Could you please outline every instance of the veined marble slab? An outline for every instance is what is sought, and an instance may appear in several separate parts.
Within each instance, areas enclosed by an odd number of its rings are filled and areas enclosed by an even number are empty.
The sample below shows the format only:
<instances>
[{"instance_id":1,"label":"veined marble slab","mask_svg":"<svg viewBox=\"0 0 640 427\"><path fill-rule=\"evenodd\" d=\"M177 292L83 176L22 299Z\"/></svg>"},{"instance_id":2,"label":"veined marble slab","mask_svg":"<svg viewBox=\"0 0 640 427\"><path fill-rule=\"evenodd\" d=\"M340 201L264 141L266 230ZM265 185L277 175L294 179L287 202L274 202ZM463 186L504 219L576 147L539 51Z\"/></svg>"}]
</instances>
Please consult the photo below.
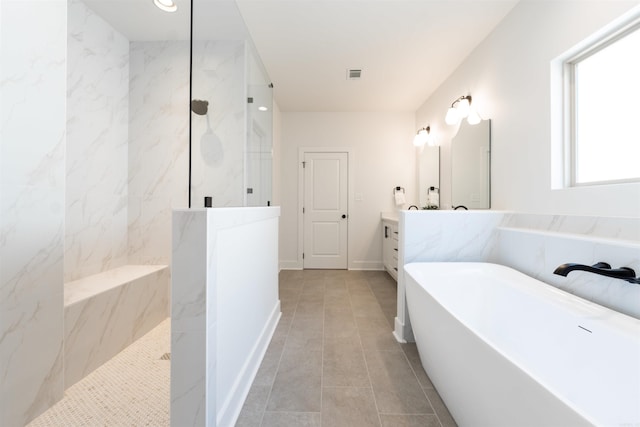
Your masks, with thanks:
<instances>
[{"instance_id":1,"label":"veined marble slab","mask_svg":"<svg viewBox=\"0 0 640 427\"><path fill-rule=\"evenodd\" d=\"M169 316L169 266L157 266L129 265L65 284L65 308L64 312L65 344L64 350L65 358L65 389L87 375Z\"/></svg>"},{"instance_id":2,"label":"veined marble slab","mask_svg":"<svg viewBox=\"0 0 640 427\"><path fill-rule=\"evenodd\" d=\"M64 303L65 307L86 299L114 288L142 278L167 268L167 265L127 265L119 267L64 284Z\"/></svg>"}]
</instances>

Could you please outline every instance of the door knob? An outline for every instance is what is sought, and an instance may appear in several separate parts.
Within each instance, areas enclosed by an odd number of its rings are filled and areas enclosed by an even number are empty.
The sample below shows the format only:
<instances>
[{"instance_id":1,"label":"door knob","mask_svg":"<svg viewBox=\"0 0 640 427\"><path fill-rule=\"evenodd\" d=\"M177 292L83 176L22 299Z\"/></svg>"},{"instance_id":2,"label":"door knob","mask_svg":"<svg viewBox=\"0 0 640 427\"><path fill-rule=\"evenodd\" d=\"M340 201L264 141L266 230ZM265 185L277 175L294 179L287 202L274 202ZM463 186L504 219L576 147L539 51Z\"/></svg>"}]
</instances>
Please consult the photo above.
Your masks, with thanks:
<instances>
[{"instance_id":1,"label":"door knob","mask_svg":"<svg viewBox=\"0 0 640 427\"><path fill-rule=\"evenodd\" d=\"M347 216L348 215L344 214L342 216L343 219L347 218Z\"/></svg>"}]
</instances>

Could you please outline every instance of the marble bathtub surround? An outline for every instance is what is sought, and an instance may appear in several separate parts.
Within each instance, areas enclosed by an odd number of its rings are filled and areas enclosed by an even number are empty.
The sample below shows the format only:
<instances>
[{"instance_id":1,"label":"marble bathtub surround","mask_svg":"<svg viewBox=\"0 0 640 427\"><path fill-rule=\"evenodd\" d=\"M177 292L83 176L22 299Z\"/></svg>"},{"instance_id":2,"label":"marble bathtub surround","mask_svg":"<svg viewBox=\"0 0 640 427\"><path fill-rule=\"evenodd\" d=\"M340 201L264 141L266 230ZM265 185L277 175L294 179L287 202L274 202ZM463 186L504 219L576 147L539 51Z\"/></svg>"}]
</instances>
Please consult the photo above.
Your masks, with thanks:
<instances>
[{"instance_id":1,"label":"marble bathtub surround","mask_svg":"<svg viewBox=\"0 0 640 427\"><path fill-rule=\"evenodd\" d=\"M572 262L591 265L603 260L615 267L626 266L640 272L640 218L613 218L555 215L544 215L491 211L484 212L474 211L465 212L444 211L440 212L402 212L400 220L400 265L411 262L428 261L469 261L492 262L509 266L540 280L588 300L640 319L640 306L636 303L640 298L640 287L618 279L604 277L583 272L574 272L566 278L553 274L554 269L563 263ZM413 339L404 301L404 273L399 276L398 289L399 298L395 334L398 339Z\"/></svg>"}]
</instances>

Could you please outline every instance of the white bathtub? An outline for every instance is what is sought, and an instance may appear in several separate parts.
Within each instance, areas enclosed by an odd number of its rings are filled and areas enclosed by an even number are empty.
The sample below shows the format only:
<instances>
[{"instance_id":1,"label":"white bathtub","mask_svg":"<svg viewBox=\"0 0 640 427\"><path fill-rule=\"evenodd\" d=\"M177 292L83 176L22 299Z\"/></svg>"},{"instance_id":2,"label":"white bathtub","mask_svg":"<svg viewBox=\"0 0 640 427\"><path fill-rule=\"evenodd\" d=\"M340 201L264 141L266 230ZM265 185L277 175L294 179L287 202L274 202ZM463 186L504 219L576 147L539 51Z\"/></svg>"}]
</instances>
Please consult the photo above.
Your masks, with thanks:
<instances>
[{"instance_id":1,"label":"white bathtub","mask_svg":"<svg viewBox=\"0 0 640 427\"><path fill-rule=\"evenodd\" d=\"M621 314L579 298L504 266L485 263L415 263L405 265L405 283L409 314L422 363L459 426L534 426L579 426L586 425L640 427L640 320Z\"/></svg>"}]
</instances>

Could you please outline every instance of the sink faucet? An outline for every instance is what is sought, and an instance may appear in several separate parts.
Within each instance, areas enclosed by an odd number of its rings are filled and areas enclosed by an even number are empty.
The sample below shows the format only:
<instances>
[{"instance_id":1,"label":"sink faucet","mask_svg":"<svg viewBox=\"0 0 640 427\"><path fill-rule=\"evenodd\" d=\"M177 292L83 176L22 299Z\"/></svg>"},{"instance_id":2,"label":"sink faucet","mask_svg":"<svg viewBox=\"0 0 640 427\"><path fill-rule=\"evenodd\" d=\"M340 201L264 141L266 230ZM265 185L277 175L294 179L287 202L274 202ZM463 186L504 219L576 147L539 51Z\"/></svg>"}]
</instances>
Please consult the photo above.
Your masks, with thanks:
<instances>
[{"instance_id":1,"label":"sink faucet","mask_svg":"<svg viewBox=\"0 0 640 427\"><path fill-rule=\"evenodd\" d=\"M636 278L635 270L627 267L621 267L617 269L612 269L608 263L603 262L599 262L591 266L574 263L568 263L560 265L554 270L554 274L560 275L565 277L572 271L585 271L604 276L625 280L631 283L640 284L640 278Z\"/></svg>"},{"instance_id":2,"label":"sink faucet","mask_svg":"<svg viewBox=\"0 0 640 427\"><path fill-rule=\"evenodd\" d=\"M469 209L465 206L463 205L459 205L455 207L454 206L453 210L464 209L464 210L468 210Z\"/></svg>"}]
</instances>

